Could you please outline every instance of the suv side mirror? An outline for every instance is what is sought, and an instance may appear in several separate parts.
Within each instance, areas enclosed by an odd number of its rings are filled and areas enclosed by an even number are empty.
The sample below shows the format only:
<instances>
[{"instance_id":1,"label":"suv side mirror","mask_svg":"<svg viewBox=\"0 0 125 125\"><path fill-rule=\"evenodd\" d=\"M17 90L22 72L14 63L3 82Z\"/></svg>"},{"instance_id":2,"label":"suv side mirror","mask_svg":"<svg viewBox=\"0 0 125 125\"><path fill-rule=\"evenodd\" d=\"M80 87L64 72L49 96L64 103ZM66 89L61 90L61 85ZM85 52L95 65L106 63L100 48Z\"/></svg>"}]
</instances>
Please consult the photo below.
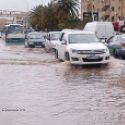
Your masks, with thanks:
<instances>
[{"instance_id":1,"label":"suv side mirror","mask_svg":"<svg viewBox=\"0 0 125 125\"><path fill-rule=\"evenodd\" d=\"M62 45L66 45L67 43L67 41L63 39L62 42L61 40Z\"/></svg>"},{"instance_id":2,"label":"suv side mirror","mask_svg":"<svg viewBox=\"0 0 125 125\"><path fill-rule=\"evenodd\" d=\"M104 43L106 42L105 39L101 39L101 42Z\"/></svg>"}]
</instances>

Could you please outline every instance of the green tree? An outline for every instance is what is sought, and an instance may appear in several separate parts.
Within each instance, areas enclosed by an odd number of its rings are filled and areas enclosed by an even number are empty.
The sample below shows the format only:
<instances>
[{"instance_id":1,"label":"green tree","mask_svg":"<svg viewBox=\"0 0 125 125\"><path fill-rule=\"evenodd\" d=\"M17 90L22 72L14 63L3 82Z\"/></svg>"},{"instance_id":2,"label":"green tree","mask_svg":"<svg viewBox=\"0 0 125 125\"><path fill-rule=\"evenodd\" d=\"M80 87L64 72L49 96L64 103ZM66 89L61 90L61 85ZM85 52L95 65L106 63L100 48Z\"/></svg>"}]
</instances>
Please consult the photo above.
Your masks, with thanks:
<instances>
[{"instance_id":1,"label":"green tree","mask_svg":"<svg viewBox=\"0 0 125 125\"><path fill-rule=\"evenodd\" d=\"M67 28L73 27L70 25L73 25L74 23L71 22L75 22L75 24L75 26L77 21L74 20L78 20L79 8L79 4L78 0L62 0L62 1L60 4L59 2L55 4L50 3L50 4L47 5L49 6L45 6L41 5L37 6L31 11L30 18L30 22L33 27L39 29L39 30L44 29L55 29L60 28L58 29Z\"/></svg>"},{"instance_id":2,"label":"green tree","mask_svg":"<svg viewBox=\"0 0 125 125\"><path fill-rule=\"evenodd\" d=\"M56 11L60 13L57 13L61 16L68 19L69 18L78 18L79 12L79 0L59 0L58 5L58 11ZM63 12L63 16L62 15Z\"/></svg>"},{"instance_id":3,"label":"green tree","mask_svg":"<svg viewBox=\"0 0 125 125\"><path fill-rule=\"evenodd\" d=\"M37 6L31 11L30 16L30 21L31 25L35 28L39 28L38 29L42 28L43 23L44 25L43 20L45 7L43 5L39 5Z\"/></svg>"},{"instance_id":4,"label":"green tree","mask_svg":"<svg viewBox=\"0 0 125 125\"><path fill-rule=\"evenodd\" d=\"M57 5L53 5L51 2L50 4L47 5L49 6L45 6L41 5L37 6L31 11L30 18L30 24L35 28L39 30L44 29L56 29L58 28L57 23L58 25L57 10Z\"/></svg>"}]
</instances>

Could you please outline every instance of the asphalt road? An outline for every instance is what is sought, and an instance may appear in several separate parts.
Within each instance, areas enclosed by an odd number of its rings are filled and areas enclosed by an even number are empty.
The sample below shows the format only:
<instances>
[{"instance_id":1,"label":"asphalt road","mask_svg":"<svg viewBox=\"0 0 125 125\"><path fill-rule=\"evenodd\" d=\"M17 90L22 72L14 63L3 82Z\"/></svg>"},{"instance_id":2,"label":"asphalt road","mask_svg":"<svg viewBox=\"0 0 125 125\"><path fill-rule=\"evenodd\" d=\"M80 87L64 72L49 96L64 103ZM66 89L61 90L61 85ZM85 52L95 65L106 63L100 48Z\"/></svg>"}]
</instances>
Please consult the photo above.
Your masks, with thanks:
<instances>
[{"instance_id":1,"label":"asphalt road","mask_svg":"<svg viewBox=\"0 0 125 125\"><path fill-rule=\"evenodd\" d=\"M67 62L60 62L56 60L53 53L47 53L44 49L36 48L30 49L18 44L10 45L6 44L3 40L0 40L0 124L3 125L125 125L125 60L111 58L111 63L107 66L81 66L73 67Z\"/></svg>"}]
</instances>

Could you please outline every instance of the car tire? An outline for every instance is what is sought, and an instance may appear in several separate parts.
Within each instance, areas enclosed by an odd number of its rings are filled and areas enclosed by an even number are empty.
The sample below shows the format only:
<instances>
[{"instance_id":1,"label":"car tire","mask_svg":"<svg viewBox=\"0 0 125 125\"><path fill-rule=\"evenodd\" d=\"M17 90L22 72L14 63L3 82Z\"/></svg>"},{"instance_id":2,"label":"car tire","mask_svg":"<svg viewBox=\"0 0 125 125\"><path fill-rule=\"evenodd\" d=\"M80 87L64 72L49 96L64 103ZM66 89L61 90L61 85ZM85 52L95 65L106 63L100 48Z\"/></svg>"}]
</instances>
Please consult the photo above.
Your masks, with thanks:
<instances>
[{"instance_id":1,"label":"car tire","mask_svg":"<svg viewBox=\"0 0 125 125\"><path fill-rule=\"evenodd\" d=\"M114 57L116 58L120 57L119 56L116 48L113 53Z\"/></svg>"},{"instance_id":2,"label":"car tire","mask_svg":"<svg viewBox=\"0 0 125 125\"><path fill-rule=\"evenodd\" d=\"M45 48L45 45L41 45L41 48Z\"/></svg>"},{"instance_id":3,"label":"car tire","mask_svg":"<svg viewBox=\"0 0 125 125\"><path fill-rule=\"evenodd\" d=\"M35 48L35 45L32 45L31 48Z\"/></svg>"},{"instance_id":4,"label":"car tire","mask_svg":"<svg viewBox=\"0 0 125 125\"><path fill-rule=\"evenodd\" d=\"M65 55L65 59L66 61L70 61L70 56L68 52L66 52Z\"/></svg>"},{"instance_id":5,"label":"car tire","mask_svg":"<svg viewBox=\"0 0 125 125\"><path fill-rule=\"evenodd\" d=\"M58 59L58 50L55 50L55 58Z\"/></svg>"},{"instance_id":6,"label":"car tire","mask_svg":"<svg viewBox=\"0 0 125 125\"><path fill-rule=\"evenodd\" d=\"M29 46L27 42L24 43L25 48L28 48Z\"/></svg>"}]
</instances>

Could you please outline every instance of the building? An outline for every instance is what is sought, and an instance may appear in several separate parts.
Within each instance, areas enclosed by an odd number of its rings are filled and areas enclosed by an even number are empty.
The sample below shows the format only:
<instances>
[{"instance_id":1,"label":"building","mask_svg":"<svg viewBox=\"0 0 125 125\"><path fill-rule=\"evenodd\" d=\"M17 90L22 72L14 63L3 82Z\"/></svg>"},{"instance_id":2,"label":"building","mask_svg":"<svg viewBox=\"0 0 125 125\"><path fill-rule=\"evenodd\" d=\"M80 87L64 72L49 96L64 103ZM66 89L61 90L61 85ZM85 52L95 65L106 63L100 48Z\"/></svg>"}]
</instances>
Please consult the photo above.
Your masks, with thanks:
<instances>
[{"instance_id":1,"label":"building","mask_svg":"<svg viewBox=\"0 0 125 125\"><path fill-rule=\"evenodd\" d=\"M81 19L83 19L84 18L83 13L86 12L94 13L98 13L99 19L100 20L112 21L116 21L120 20L125 19L125 0L81 0Z\"/></svg>"},{"instance_id":2,"label":"building","mask_svg":"<svg viewBox=\"0 0 125 125\"><path fill-rule=\"evenodd\" d=\"M3 25L12 23L16 23L23 24L25 26L27 22L27 20L28 14L25 12L16 11L12 11L0 10L0 28L4 26Z\"/></svg>"}]
</instances>

